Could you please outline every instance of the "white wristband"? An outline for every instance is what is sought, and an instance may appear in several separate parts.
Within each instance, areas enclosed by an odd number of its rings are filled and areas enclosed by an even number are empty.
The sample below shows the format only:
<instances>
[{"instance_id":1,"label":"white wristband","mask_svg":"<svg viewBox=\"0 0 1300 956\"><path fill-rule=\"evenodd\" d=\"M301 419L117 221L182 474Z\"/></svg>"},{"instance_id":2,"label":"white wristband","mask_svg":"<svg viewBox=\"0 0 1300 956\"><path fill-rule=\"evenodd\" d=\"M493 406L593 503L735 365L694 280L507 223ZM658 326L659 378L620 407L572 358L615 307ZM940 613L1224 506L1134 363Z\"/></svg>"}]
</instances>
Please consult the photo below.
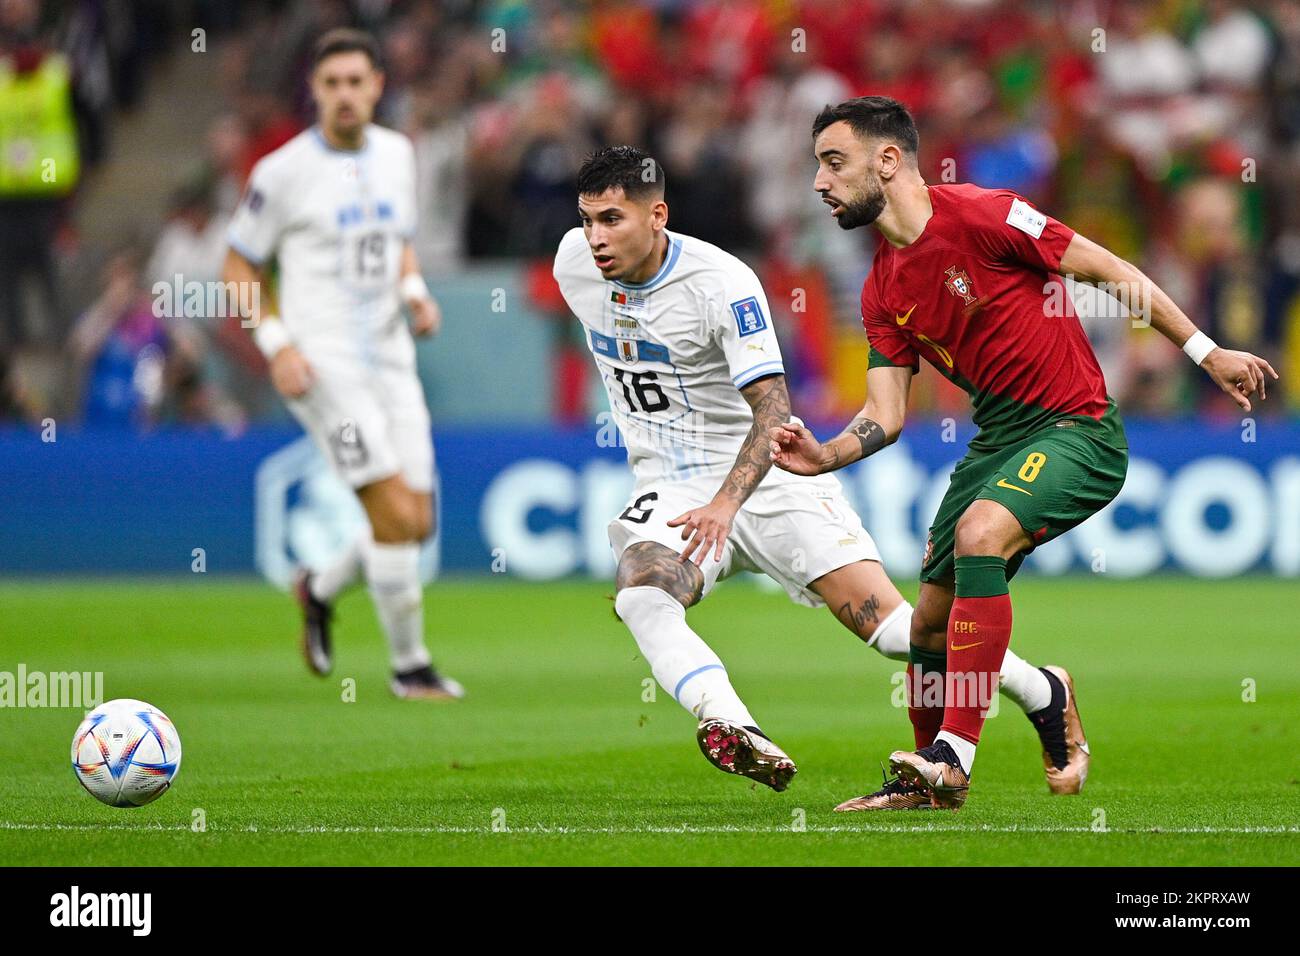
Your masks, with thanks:
<instances>
[{"instance_id":1,"label":"white wristband","mask_svg":"<svg viewBox=\"0 0 1300 956\"><path fill-rule=\"evenodd\" d=\"M253 332L253 338L256 345L263 355L268 361L272 360L279 351L293 343L281 320L276 315L264 314L260 318L258 323Z\"/></svg>"},{"instance_id":2,"label":"white wristband","mask_svg":"<svg viewBox=\"0 0 1300 956\"><path fill-rule=\"evenodd\" d=\"M1198 330L1183 344L1183 350L1193 362L1199 366L1212 351L1219 346L1203 332Z\"/></svg>"},{"instance_id":3,"label":"white wristband","mask_svg":"<svg viewBox=\"0 0 1300 956\"><path fill-rule=\"evenodd\" d=\"M400 285L400 292L402 300L407 303L422 299L431 299L431 294L422 276L418 273L413 272L404 277Z\"/></svg>"}]
</instances>

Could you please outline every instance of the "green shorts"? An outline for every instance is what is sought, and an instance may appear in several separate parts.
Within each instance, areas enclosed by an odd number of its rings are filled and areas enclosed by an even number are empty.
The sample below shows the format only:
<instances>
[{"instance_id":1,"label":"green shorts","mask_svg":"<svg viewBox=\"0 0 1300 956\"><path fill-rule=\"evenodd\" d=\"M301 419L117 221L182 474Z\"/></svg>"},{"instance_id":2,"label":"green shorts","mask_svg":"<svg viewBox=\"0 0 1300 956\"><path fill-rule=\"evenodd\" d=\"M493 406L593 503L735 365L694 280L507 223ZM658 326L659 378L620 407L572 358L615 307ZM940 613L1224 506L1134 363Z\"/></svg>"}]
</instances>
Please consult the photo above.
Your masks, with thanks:
<instances>
[{"instance_id":1,"label":"green shorts","mask_svg":"<svg viewBox=\"0 0 1300 956\"><path fill-rule=\"evenodd\" d=\"M1127 440L1114 401L1099 421L1085 416L1068 416L1045 427L1016 443L992 450L971 451L957 465L929 533L920 581L950 584L954 581L956 527L962 515L975 500L996 500L1014 515L1036 546L1057 537L1087 519L1116 497L1124 484L1128 464ZM1008 579L1014 575L1029 552L1025 551L1008 561Z\"/></svg>"}]
</instances>

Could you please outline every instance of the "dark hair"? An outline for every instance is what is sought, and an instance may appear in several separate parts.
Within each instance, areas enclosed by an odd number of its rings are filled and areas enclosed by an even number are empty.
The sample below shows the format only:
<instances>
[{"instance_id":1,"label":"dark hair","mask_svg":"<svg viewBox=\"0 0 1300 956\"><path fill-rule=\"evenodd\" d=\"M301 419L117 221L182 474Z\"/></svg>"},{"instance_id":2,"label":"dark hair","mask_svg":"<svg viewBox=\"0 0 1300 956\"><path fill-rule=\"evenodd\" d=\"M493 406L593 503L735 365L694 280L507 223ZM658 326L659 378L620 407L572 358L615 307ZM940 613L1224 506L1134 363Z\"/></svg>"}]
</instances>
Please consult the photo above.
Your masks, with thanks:
<instances>
[{"instance_id":1,"label":"dark hair","mask_svg":"<svg viewBox=\"0 0 1300 956\"><path fill-rule=\"evenodd\" d=\"M610 189L621 188L629 199L663 196L666 184L666 179L662 168L657 161L642 150L633 146L621 145L598 149L585 159L578 173L578 191L580 195L597 196Z\"/></svg>"},{"instance_id":2,"label":"dark hair","mask_svg":"<svg viewBox=\"0 0 1300 956\"><path fill-rule=\"evenodd\" d=\"M360 52L366 55L375 69L382 69L379 45L372 35L362 30L350 28L336 28L328 31L318 38L314 47L312 64L313 69L328 57L337 54L353 52Z\"/></svg>"},{"instance_id":3,"label":"dark hair","mask_svg":"<svg viewBox=\"0 0 1300 956\"><path fill-rule=\"evenodd\" d=\"M915 122L906 107L896 100L883 96L865 96L844 101L835 106L827 105L814 120L812 133L814 138L831 125L841 121L846 122L860 139L879 138L890 140L900 146L906 154L915 157L919 147L919 138Z\"/></svg>"}]
</instances>

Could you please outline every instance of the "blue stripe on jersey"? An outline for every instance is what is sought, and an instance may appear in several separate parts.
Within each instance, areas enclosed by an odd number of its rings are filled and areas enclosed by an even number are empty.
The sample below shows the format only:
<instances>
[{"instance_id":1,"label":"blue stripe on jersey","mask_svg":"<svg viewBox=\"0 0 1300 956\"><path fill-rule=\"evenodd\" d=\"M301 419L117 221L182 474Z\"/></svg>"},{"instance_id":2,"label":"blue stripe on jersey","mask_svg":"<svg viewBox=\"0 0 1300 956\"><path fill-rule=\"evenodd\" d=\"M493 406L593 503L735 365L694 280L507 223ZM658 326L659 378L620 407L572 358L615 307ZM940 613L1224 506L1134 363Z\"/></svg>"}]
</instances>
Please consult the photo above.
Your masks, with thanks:
<instances>
[{"instance_id":1,"label":"blue stripe on jersey","mask_svg":"<svg viewBox=\"0 0 1300 956\"><path fill-rule=\"evenodd\" d=\"M689 448L672 442L667 449L667 456L671 464L670 477L675 480L680 480L696 476L697 469L695 465L689 461Z\"/></svg>"},{"instance_id":2,"label":"blue stripe on jersey","mask_svg":"<svg viewBox=\"0 0 1300 956\"><path fill-rule=\"evenodd\" d=\"M591 344L593 351L614 358L618 357L617 347L613 338L591 330L590 335Z\"/></svg>"},{"instance_id":3,"label":"blue stripe on jersey","mask_svg":"<svg viewBox=\"0 0 1300 956\"><path fill-rule=\"evenodd\" d=\"M779 360L773 360L755 366L733 377L733 381L737 388L742 388L761 377L774 374L784 374L783 362Z\"/></svg>"},{"instance_id":4,"label":"blue stripe on jersey","mask_svg":"<svg viewBox=\"0 0 1300 956\"><path fill-rule=\"evenodd\" d=\"M665 346L639 339L625 341L635 341L639 360L672 364L669 351ZM594 351L614 359L622 361L618 351L616 338L591 330L590 334L591 346Z\"/></svg>"},{"instance_id":5,"label":"blue stripe on jersey","mask_svg":"<svg viewBox=\"0 0 1300 956\"><path fill-rule=\"evenodd\" d=\"M669 350L662 345L638 339L638 355L641 360L661 362L670 365L670 357Z\"/></svg>"}]
</instances>

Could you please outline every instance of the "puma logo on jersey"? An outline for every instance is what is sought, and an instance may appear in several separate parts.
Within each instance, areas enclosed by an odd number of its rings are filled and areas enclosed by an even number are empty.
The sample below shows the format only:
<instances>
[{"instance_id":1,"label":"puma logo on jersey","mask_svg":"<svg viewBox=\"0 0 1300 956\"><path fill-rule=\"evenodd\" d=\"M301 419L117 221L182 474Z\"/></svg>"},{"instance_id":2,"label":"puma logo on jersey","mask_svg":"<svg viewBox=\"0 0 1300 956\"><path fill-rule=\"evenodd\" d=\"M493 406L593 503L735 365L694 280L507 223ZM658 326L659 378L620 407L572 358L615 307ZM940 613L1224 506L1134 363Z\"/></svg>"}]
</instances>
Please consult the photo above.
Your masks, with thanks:
<instances>
[{"instance_id":1,"label":"puma logo on jersey","mask_svg":"<svg viewBox=\"0 0 1300 956\"><path fill-rule=\"evenodd\" d=\"M912 313L916 307L915 303L902 317L895 315L895 320L900 327L905 325L909 320Z\"/></svg>"}]
</instances>

